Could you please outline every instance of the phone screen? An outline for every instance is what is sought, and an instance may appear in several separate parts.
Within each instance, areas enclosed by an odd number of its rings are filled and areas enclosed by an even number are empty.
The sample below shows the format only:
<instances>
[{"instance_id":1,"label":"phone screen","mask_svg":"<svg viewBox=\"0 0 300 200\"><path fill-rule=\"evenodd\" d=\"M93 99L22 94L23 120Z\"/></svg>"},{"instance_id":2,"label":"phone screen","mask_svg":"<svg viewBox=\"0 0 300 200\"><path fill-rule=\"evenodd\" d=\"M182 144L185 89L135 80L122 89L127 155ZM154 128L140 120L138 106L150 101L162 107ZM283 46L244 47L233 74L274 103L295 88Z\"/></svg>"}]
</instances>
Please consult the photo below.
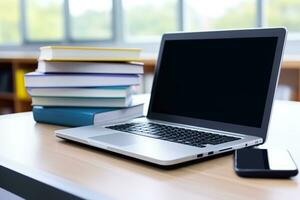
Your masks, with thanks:
<instances>
[{"instance_id":1,"label":"phone screen","mask_svg":"<svg viewBox=\"0 0 300 200\"><path fill-rule=\"evenodd\" d=\"M244 169L265 170L296 170L297 168L289 153L285 150L267 149L254 149L249 148L245 149L242 149L237 151L236 163L236 167L239 169Z\"/></svg>"}]
</instances>

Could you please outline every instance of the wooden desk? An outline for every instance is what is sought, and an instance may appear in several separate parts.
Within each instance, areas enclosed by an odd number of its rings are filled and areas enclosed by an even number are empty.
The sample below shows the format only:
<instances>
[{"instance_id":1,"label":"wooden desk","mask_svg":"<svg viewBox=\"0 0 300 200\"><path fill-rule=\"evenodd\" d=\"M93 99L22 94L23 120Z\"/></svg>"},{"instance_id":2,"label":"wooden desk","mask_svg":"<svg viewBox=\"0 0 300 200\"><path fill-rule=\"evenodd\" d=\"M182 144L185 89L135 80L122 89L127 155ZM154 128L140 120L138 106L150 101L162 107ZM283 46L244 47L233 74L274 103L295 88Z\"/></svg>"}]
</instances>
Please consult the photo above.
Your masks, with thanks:
<instances>
[{"instance_id":1,"label":"wooden desk","mask_svg":"<svg viewBox=\"0 0 300 200\"><path fill-rule=\"evenodd\" d=\"M53 131L63 127L34 123L31 112L0 116L0 157L8 158L28 167L35 168L57 175L94 190L114 199L211 199L295 199L300 197L300 176L290 180L245 179L237 176L233 170L233 156L229 155L207 161L189 165L170 170L160 169L138 161L131 160L93 148L65 141L55 137ZM300 159L300 128L299 124L300 114L300 102L291 102L277 101L275 105L267 144L279 147L288 148L299 167Z\"/></svg>"}]
</instances>

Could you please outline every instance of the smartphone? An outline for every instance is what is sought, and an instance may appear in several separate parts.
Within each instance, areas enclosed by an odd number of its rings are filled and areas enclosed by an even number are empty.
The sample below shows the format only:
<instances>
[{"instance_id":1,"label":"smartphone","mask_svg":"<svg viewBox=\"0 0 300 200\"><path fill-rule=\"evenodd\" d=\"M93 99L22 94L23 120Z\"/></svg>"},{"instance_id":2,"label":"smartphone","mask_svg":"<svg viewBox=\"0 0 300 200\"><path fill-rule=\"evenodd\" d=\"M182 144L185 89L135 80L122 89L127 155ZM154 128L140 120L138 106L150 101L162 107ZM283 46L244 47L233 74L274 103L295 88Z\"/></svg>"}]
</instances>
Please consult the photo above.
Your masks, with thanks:
<instances>
[{"instance_id":1,"label":"smartphone","mask_svg":"<svg viewBox=\"0 0 300 200\"><path fill-rule=\"evenodd\" d=\"M236 150L235 153L234 165L235 171L239 176L246 177L269 178L287 178L298 175L298 170L296 165L290 154L287 150L270 149L248 148L243 148L245 149Z\"/></svg>"}]
</instances>

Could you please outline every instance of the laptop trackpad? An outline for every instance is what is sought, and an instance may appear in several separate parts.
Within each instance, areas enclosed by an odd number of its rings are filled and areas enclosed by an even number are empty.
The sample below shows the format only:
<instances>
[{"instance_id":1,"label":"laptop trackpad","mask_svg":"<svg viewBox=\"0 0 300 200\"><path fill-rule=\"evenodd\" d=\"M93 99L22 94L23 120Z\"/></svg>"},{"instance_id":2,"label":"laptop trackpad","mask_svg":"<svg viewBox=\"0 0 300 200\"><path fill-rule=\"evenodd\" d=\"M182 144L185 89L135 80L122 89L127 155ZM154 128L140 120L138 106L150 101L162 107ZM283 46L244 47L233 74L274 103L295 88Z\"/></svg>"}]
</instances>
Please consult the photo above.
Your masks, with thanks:
<instances>
[{"instance_id":1,"label":"laptop trackpad","mask_svg":"<svg viewBox=\"0 0 300 200\"><path fill-rule=\"evenodd\" d=\"M91 137L88 139L92 139L98 141L102 143L105 143L116 146L126 146L135 144L137 141L137 137L132 135L121 133L114 133L116 134L111 134L99 136Z\"/></svg>"}]
</instances>

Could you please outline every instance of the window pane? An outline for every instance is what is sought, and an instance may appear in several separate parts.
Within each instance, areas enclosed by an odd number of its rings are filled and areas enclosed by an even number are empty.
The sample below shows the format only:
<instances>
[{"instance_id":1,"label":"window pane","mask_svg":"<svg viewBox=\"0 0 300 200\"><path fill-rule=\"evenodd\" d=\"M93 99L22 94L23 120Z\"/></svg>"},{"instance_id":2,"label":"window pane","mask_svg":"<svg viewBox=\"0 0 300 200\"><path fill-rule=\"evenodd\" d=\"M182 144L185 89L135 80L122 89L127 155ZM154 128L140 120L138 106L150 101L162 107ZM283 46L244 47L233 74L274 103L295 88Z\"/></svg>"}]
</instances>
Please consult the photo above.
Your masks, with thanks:
<instances>
[{"instance_id":1,"label":"window pane","mask_svg":"<svg viewBox=\"0 0 300 200\"><path fill-rule=\"evenodd\" d=\"M266 0L266 11L267 17L266 21L268 26L286 26L290 32L299 32L300 30L300 1L298 0L271 0L273 1L268 0L267 2Z\"/></svg>"},{"instance_id":2,"label":"window pane","mask_svg":"<svg viewBox=\"0 0 300 200\"><path fill-rule=\"evenodd\" d=\"M186 10L186 14L185 19L186 25L186 29L194 31L206 29L217 29L236 28L240 28L251 27L255 26L256 16L256 0L208 0L185 0Z\"/></svg>"},{"instance_id":3,"label":"window pane","mask_svg":"<svg viewBox=\"0 0 300 200\"><path fill-rule=\"evenodd\" d=\"M124 16L125 37L130 40L146 40L144 39L153 40L158 40L162 33L166 32L175 31L177 28L177 0L123 0Z\"/></svg>"},{"instance_id":4,"label":"window pane","mask_svg":"<svg viewBox=\"0 0 300 200\"><path fill-rule=\"evenodd\" d=\"M63 15L63 0L26 0L26 4L27 26L27 35L29 40L60 40L64 38L63 24L64 20Z\"/></svg>"},{"instance_id":5,"label":"window pane","mask_svg":"<svg viewBox=\"0 0 300 200\"><path fill-rule=\"evenodd\" d=\"M1 0L0 3L0 45L4 45L15 44L20 43L21 40L19 26L19 20L20 16L19 15L19 0Z\"/></svg>"},{"instance_id":6,"label":"window pane","mask_svg":"<svg viewBox=\"0 0 300 200\"><path fill-rule=\"evenodd\" d=\"M72 38L77 39L108 39L112 37L112 0L69 0L70 17L71 34Z\"/></svg>"}]
</instances>

